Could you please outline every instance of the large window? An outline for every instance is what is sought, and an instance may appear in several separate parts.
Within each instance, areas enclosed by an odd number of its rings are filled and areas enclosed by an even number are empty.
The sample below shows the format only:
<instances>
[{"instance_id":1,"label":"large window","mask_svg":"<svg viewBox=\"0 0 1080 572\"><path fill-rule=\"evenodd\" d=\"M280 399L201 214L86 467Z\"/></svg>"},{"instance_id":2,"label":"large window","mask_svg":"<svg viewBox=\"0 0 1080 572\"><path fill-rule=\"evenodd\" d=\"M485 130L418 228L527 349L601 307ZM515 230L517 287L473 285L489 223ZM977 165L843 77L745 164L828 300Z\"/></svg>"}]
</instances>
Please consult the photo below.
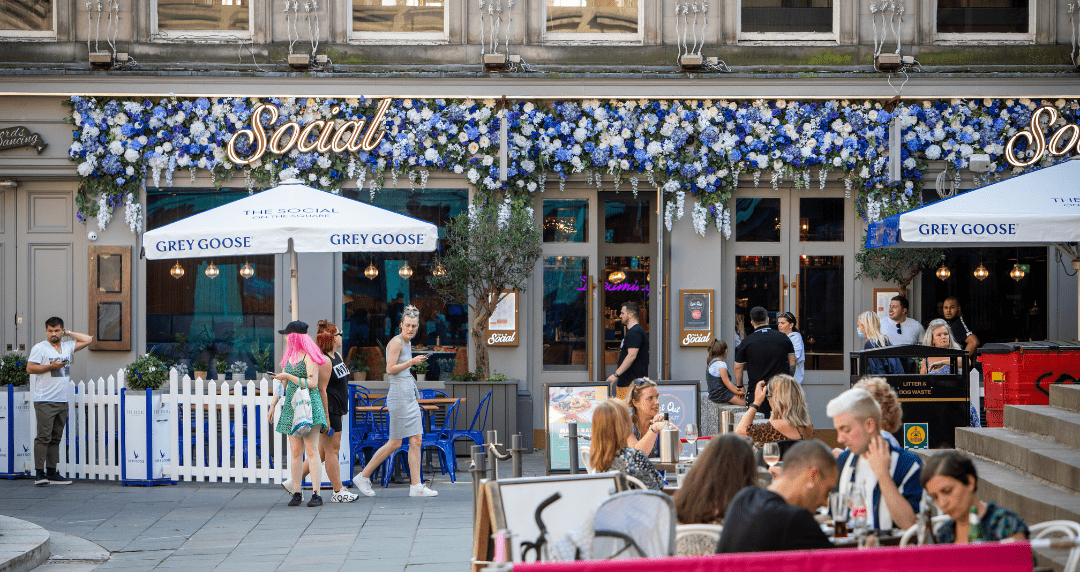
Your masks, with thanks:
<instances>
[{"instance_id":1,"label":"large window","mask_svg":"<svg viewBox=\"0 0 1080 572\"><path fill-rule=\"evenodd\" d=\"M1 0L0 5L0 36L50 37L55 36L54 5L55 0Z\"/></svg>"},{"instance_id":2,"label":"large window","mask_svg":"<svg viewBox=\"0 0 1080 572\"><path fill-rule=\"evenodd\" d=\"M411 304L419 307L421 326L413 342L414 349L439 347L444 355L436 355L429 365L429 376L441 375L445 380L447 372L439 372L440 360L465 356L469 330L468 307L463 304L449 304L430 287L428 280L435 268L435 253L343 253L343 350L347 356L354 356L359 352L380 354L388 341L397 334L402 312L405 306ZM463 189L414 191L393 189L377 194L372 203L367 192L345 191L346 196L438 225L441 242L445 240L447 226L452 218L468 209L468 191ZM368 374L377 377L381 372L373 371Z\"/></svg>"},{"instance_id":3,"label":"large window","mask_svg":"<svg viewBox=\"0 0 1080 572\"><path fill-rule=\"evenodd\" d=\"M587 283L588 277L588 258L577 256L545 256L543 260L543 370L584 371L588 369L586 344L588 339L586 332L588 309Z\"/></svg>"},{"instance_id":4,"label":"large window","mask_svg":"<svg viewBox=\"0 0 1080 572\"><path fill-rule=\"evenodd\" d=\"M640 29L642 1L638 0L545 0L545 38L550 40L589 41L595 40L640 41L641 37Z\"/></svg>"},{"instance_id":5,"label":"large window","mask_svg":"<svg viewBox=\"0 0 1080 572\"><path fill-rule=\"evenodd\" d=\"M193 361L203 361L212 366L216 360L243 361L248 364L247 377L253 379L258 369L254 356L256 352L268 351L274 355L274 258L272 254L246 257L213 257L146 261L146 321L147 349L189 365L189 370L194 371ZM147 192L147 229L151 230L187 217L248 196L247 190L203 189L184 190L149 188ZM240 273L246 263L255 273L246 279ZM206 273L212 264L217 273ZM174 270L178 265L182 272Z\"/></svg>"},{"instance_id":6,"label":"large window","mask_svg":"<svg viewBox=\"0 0 1080 572\"><path fill-rule=\"evenodd\" d=\"M1035 3L1028 0L937 0L936 17L936 29L939 39L1027 39L1033 34L1034 10Z\"/></svg>"},{"instance_id":7,"label":"large window","mask_svg":"<svg viewBox=\"0 0 1080 572\"><path fill-rule=\"evenodd\" d=\"M228 33L232 35L245 36L250 35L251 9L251 0L153 0L152 15L156 31L166 36L173 34L184 35L188 34L203 35L209 38L215 33Z\"/></svg>"},{"instance_id":8,"label":"large window","mask_svg":"<svg viewBox=\"0 0 1080 572\"><path fill-rule=\"evenodd\" d=\"M741 0L740 13L740 40L836 40L837 15L833 0Z\"/></svg>"},{"instance_id":9,"label":"large window","mask_svg":"<svg viewBox=\"0 0 1080 572\"><path fill-rule=\"evenodd\" d=\"M445 41L448 35L446 5L445 0L352 0L352 16L351 37L358 40L404 40L408 41L427 40Z\"/></svg>"}]
</instances>

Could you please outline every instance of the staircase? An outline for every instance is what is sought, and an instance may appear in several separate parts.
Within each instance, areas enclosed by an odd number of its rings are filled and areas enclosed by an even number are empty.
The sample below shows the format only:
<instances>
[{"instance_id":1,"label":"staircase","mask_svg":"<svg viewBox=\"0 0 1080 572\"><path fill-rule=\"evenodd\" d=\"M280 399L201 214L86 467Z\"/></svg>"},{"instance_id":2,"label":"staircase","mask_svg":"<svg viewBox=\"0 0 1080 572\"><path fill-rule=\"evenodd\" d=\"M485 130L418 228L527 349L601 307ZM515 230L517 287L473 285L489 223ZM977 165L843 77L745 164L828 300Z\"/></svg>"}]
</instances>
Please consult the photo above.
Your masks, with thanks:
<instances>
[{"instance_id":1,"label":"staircase","mask_svg":"<svg viewBox=\"0 0 1080 572\"><path fill-rule=\"evenodd\" d=\"M1004 406L1003 428L956 428L956 448L973 456L979 476L978 495L981 500L994 502L1018 513L1029 525L1043 521L1062 519L1080 522L1080 385L1051 385L1049 406ZM1039 552L1039 564L1052 564L1056 572L1061 570L1067 554L1062 551Z\"/></svg>"}]
</instances>

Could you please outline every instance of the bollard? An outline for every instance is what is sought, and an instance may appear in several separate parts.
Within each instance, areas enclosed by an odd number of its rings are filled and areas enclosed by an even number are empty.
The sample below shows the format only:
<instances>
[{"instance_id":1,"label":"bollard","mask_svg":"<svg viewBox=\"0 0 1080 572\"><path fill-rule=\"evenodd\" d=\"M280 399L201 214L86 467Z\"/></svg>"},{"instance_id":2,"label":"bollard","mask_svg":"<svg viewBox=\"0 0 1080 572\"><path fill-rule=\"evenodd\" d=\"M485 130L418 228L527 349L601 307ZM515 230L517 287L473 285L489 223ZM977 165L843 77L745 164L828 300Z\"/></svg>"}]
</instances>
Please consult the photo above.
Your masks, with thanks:
<instances>
[{"instance_id":1,"label":"bollard","mask_svg":"<svg viewBox=\"0 0 1080 572\"><path fill-rule=\"evenodd\" d=\"M487 459L487 463L489 470L488 479L498 481L498 468L497 464L498 456L497 447L499 444L496 430L493 429L486 432Z\"/></svg>"},{"instance_id":2,"label":"bollard","mask_svg":"<svg viewBox=\"0 0 1080 572\"><path fill-rule=\"evenodd\" d=\"M486 459L483 446L475 445L471 447L472 464L470 471L472 478L472 489L474 529L476 524L476 516L478 501L482 483L481 482L486 476Z\"/></svg>"},{"instance_id":3,"label":"bollard","mask_svg":"<svg viewBox=\"0 0 1080 572\"><path fill-rule=\"evenodd\" d=\"M568 432L570 463L570 474L575 475L579 473L579 460L578 441L577 422L568 422Z\"/></svg>"},{"instance_id":4,"label":"bollard","mask_svg":"<svg viewBox=\"0 0 1080 572\"><path fill-rule=\"evenodd\" d=\"M510 452L512 457L512 476L519 479L522 475L522 455L524 450L522 447L522 435L519 433L511 436L511 448Z\"/></svg>"}]
</instances>

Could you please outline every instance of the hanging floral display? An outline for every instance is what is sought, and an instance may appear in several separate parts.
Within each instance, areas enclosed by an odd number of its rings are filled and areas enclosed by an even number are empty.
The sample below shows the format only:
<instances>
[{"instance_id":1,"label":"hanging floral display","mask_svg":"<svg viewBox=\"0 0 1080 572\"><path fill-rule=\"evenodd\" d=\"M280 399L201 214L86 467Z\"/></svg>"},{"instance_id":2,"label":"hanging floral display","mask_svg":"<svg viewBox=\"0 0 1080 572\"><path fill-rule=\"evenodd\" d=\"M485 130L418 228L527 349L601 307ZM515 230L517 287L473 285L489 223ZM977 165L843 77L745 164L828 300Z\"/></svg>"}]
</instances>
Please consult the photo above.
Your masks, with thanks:
<instances>
[{"instance_id":1,"label":"hanging floral display","mask_svg":"<svg viewBox=\"0 0 1080 572\"><path fill-rule=\"evenodd\" d=\"M666 228L690 212L695 231L704 236L710 226L730 238L732 219L727 200L738 185L769 186L792 183L796 188L823 189L829 176L842 179L861 218L870 221L919 206L927 161L944 161L954 175L966 167L971 154L990 154L993 167L979 181L985 184L1009 167L1002 159L1007 138L1028 125L1032 112L1042 104L1056 107L1062 123L1074 123L1080 116L1078 100L1041 101L1024 99L938 100L900 103L888 110L882 102L837 100L809 101L643 100L515 102L501 111L493 101L393 100L385 116L386 135L374 150L348 153L290 151L283 155L267 155L247 167L229 163L226 148L232 134L247 127L254 107L268 101L280 111L270 130L293 120L302 126L318 121L370 118L377 102L368 99L218 98L139 100L106 100L72 97L73 142L68 152L83 179L78 196L79 218L95 217L103 229L115 208L125 205L125 219L134 233L142 230L138 199L144 180L170 185L177 169L208 170L216 185L242 174L249 191L291 177L337 193L345 185L369 189L372 195L386 185L426 186L429 171L440 170L463 175L480 189L507 189L518 194L545 191L556 181L561 190L569 176L583 172L589 184L616 190L663 189ZM902 184L887 184L889 125L895 118L901 125ZM499 119L507 118L507 180L499 180ZM238 143L239 153L249 152L252 141Z\"/></svg>"}]
</instances>

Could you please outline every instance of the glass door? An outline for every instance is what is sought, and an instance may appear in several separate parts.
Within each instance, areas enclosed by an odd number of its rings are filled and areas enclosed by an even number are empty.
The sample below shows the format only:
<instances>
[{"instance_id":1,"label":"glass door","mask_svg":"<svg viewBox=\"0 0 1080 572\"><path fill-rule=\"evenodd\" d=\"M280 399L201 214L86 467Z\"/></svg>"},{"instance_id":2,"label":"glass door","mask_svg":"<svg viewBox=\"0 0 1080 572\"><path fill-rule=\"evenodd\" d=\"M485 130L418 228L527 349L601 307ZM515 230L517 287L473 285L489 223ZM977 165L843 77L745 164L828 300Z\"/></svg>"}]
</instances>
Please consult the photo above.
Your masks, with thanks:
<instances>
[{"instance_id":1,"label":"glass door","mask_svg":"<svg viewBox=\"0 0 1080 572\"><path fill-rule=\"evenodd\" d=\"M854 218L850 207L836 191L803 191L782 188L776 191L755 189L734 195L732 208L735 220L732 255L727 262L727 291L733 293L726 302L734 311L734 330L739 341L752 332L748 312L758 305L767 309L773 328L780 313L791 312L796 318L805 353L803 385L814 422L828 427L823 404L847 385L843 381L845 342L854 321L853 309L845 302L852 298L853 278L852 263Z\"/></svg>"},{"instance_id":2,"label":"glass door","mask_svg":"<svg viewBox=\"0 0 1080 572\"><path fill-rule=\"evenodd\" d=\"M603 224L599 246L599 259L602 264L597 280L601 287L598 318L601 344L597 379L605 379L617 370L621 344L627 329L618 316L624 303L634 303L638 308L638 321L649 337L650 350L656 346L658 332L653 330L654 298L650 293L653 280L652 264L656 250L654 223L656 215L655 202L651 196L643 193L636 197L626 193L601 192L598 196L603 215ZM660 364L650 363L648 369L650 377L657 378ZM658 354L654 351L649 351L650 359Z\"/></svg>"}]
</instances>

